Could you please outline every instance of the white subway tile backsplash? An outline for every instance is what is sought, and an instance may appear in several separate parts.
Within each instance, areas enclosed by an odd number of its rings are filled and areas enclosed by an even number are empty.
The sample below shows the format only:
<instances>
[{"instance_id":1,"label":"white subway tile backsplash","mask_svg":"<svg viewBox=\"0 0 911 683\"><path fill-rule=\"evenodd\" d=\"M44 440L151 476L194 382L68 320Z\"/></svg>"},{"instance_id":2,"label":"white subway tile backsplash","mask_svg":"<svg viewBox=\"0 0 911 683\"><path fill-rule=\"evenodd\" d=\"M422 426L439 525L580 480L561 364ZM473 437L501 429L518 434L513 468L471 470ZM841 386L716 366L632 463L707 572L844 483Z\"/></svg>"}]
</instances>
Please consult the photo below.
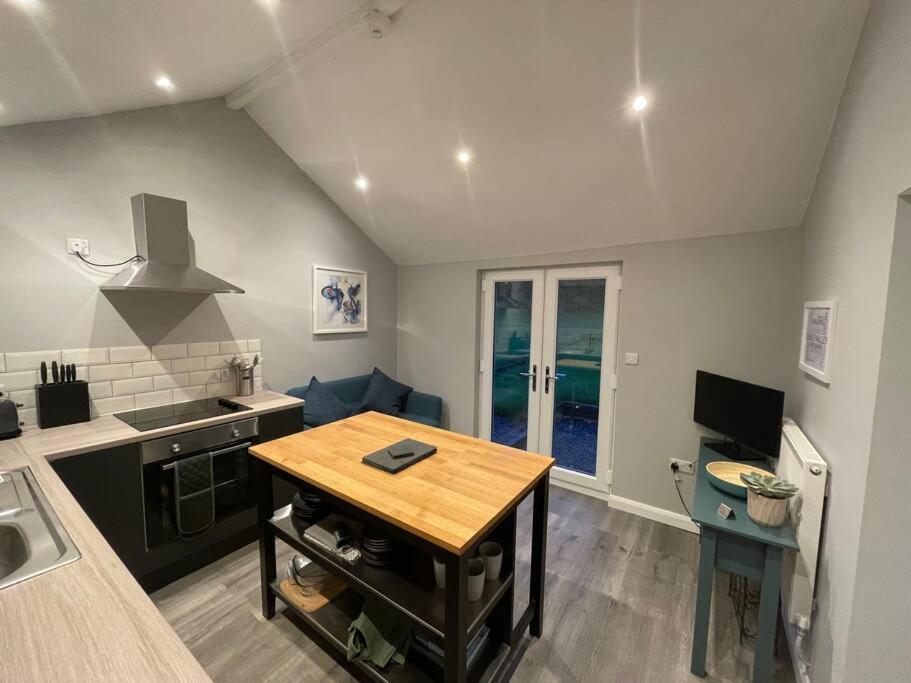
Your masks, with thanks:
<instances>
[{"instance_id":1,"label":"white subway tile backsplash","mask_svg":"<svg viewBox=\"0 0 911 683\"><path fill-rule=\"evenodd\" d=\"M34 387L39 381L37 370L43 360L50 367L54 359L60 364L76 364L77 379L87 380L93 416L218 396L230 396L235 392L234 373L226 363L235 355L250 359L261 352L261 341L257 339L232 341L165 344L150 346L136 345L105 348L97 347L59 351L15 352L0 354L0 382L10 399L23 405L19 414L30 424L34 424L36 400ZM263 386L262 369L259 365L254 371L254 387L260 391Z\"/></svg>"},{"instance_id":2,"label":"white subway tile backsplash","mask_svg":"<svg viewBox=\"0 0 911 683\"><path fill-rule=\"evenodd\" d=\"M71 349L62 351L62 360L64 364L89 365L87 366L108 364L110 362L107 348L88 348L84 349Z\"/></svg>"},{"instance_id":3,"label":"white subway tile backsplash","mask_svg":"<svg viewBox=\"0 0 911 683\"><path fill-rule=\"evenodd\" d=\"M160 361L154 360L152 361L133 363L133 377L142 377L166 374L170 373L171 369L171 362L168 360Z\"/></svg>"},{"instance_id":4,"label":"white subway tile backsplash","mask_svg":"<svg viewBox=\"0 0 911 683\"><path fill-rule=\"evenodd\" d=\"M136 378L113 381L112 386L114 396L119 396L143 393L144 392L150 392L154 390L153 381L151 377Z\"/></svg>"},{"instance_id":5,"label":"white subway tile backsplash","mask_svg":"<svg viewBox=\"0 0 911 683\"><path fill-rule=\"evenodd\" d=\"M172 360L172 373L185 372L189 372L205 370L205 357L196 357L192 358L181 358Z\"/></svg>"},{"instance_id":6,"label":"white subway tile backsplash","mask_svg":"<svg viewBox=\"0 0 911 683\"><path fill-rule=\"evenodd\" d=\"M174 402L177 403L191 401L201 400L206 398L206 385L194 386L183 388L175 388L173 391Z\"/></svg>"},{"instance_id":7,"label":"white subway tile backsplash","mask_svg":"<svg viewBox=\"0 0 911 683\"><path fill-rule=\"evenodd\" d=\"M189 373L189 385L200 385L224 381L223 371L219 370L206 370L208 371L193 372Z\"/></svg>"},{"instance_id":8,"label":"white subway tile backsplash","mask_svg":"<svg viewBox=\"0 0 911 683\"><path fill-rule=\"evenodd\" d=\"M171 390L156 391L148 393L138 394L134 397L136 410L140 409L173 403L173 394Z\"/></svg>"},{"instance_id":9,"label":"white subway tile backsplash","mask_svg":"<svg viewBox=\"0 0 911 683\"><path fill-rule=\"evenodd\" d=\"M189 378L187 373L177 373L177 374L154 376L154 390L166 389L170 389L189 386Z\"/></svg>"},{"instance_id":10,"label":"white subway tile backsplash","mask_svg":"<svg viewBox=\"0 0 911 683\"><path fill-rule=\"evenodd\" d=\"M116 364L95 366L89 367L88 379L93 382L128 378L133 377L132 364Z\"/></svg>"},{"instance_id":11,"label":"white subway tile backsplash","mask_svg":"<svg viewBox=\"0 0 911 683\"><path fill-rule=\"evenodd\" d=\"M201 343L192 343L188 344L188 357L201 357L219 354L219 342L203 342Z\"/></svg>"},{"instance_id":12,"label":"white subway tile backsplash","mask_svg":"<svg viewBox=\"0 0 911 683\"><path fill-rule=\"evenodd\" d=\"M19 410L18 414L20 422L24 423L25 426L33 426L37 424L37 412L35 408L26 408Z\"/></svg>"},{"instance_id":13,"label":"white subway tile backsplash","mask_svg":"<svg viewBox=\"0 0 911 683\"><path fill-rule=\"evenodd\" d=\"M164 360L178 358L186 358L188 353L188 344L165 344L163 345L154 345L150 348L153 359Z\"/></svg>"},{"instance_id":14,"label":"white subway tile backsplash","mask_svg":"<svg viewBox=\"0 0 911 683\"><path fill-rule=\"evenodd\" d=\"M148 346L125 346L121 347L111 347L109 350L109 358L111 363L128 363L150 360L151 356L150 350Z\"/></svg>"},{"instance_id":15,"label":"white subway tile backsplash","mask_svg":"<svg viewBox=\"0 0 911 683\"><path fill-rule=\"evenodd\" d=\"M228 367L227 362L233 357L229 355L227 356L220 355L218 356L209 356L205 358L206 368L207 370L216 369L224 369Z\"/></svg>"},{"instance_id":16,"label":"white subway tile backsplash","mask_svg":"<svg viewBox=\"0 0 911 683\"><path fill-rule=\"evenodd\" d=\"M98 415L102 415L125 411L133 410L135 406L133 396L121 396L123 397L105 398L99 399L91 401L94 412Z\"/></svg>"},{"instance_id":17,"label":"white subway tile backsplash","mask_svg":"<svg viewBox=\"0 0 911 683\"><path fill-rule=\"evenodd\" d=\"M33 370L21 372L12 372L0 373L0 386L4 387L7 392L12 390L33 388L37 381L37 372Z\"/></svg>"},{"instance_id":18,"label":"white subway tile backsplash","mask_svg":"<svg viewBox=\"0 0 911 683\"><path fill-rule=\"evenodd\" d=\"M219 344L219 352L223 355L228 354L243 353L247 352L247 344L246 340L236 340L232 341L221 341Z\"/></svg>"},{"instance_id":19,"label":"white subway tile backsplash","mask_svg":"<svg viewBox=\"0 0 911 683\"><path fill-rule=\"evenodd\" d=\"M35 352L6 353L6 371L11 373L14 372L38 369L42 361L45 361L49 370L53 361L60 363L60 351L37 351Z\"/></svg>"},{"instance_id":20,"label":"white subway tile backsplash","mask_svg":"<svg viewBox=\"0 0 911 683\"><path fill-rule=\"evenodd\" d=\"M231 396L235 394L234 382L220 382L206 385L207 398L223 396Z\"/></svg>"},{"instance_id":21,"label":"white subway tile backsplash","mask_svg":"<svg viewBox=\"0 0 911 683\"><path fill-rule=\"evenodd\" d=\"M30 408L36 405L35 389L26 389L28 390L11 391L7 397L15 403L19 403L25 408Z\"/></svg>"},{"instance_id":22,"label":"white subway tile backsplash","mask_svg":"<svg viewBox=\"0 0 911 683\"><path fill-rule=\"evenodd\" d=\"M112 383L109 381L105 381L101 382L88 383L88 391L90 399L96 399L107 398L113 396Z\"/></svg>"}]
</instances>

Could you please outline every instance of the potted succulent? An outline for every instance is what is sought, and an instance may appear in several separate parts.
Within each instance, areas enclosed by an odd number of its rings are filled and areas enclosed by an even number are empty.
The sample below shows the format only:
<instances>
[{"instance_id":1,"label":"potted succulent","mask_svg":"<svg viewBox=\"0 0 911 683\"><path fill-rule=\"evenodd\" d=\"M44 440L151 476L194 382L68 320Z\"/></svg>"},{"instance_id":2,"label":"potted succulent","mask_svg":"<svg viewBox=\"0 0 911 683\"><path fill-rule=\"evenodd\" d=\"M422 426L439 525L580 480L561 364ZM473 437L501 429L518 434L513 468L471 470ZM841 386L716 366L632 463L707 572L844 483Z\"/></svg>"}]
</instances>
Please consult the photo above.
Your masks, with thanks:
<instances>
[{"instance_id":1,"label":"potted succulent","mask_svg":"<svg viewBox=\"0 0 911 683\"><path fill-rule=\"evenodd\" d=\"M769 527L778 527L782 525L787 517L788 500L797 493L798 487L776 476L765 476L752 472L739 475L748 490L747 503L747 511L750 518L759 525Z\"/></svg>"}]
</instances>

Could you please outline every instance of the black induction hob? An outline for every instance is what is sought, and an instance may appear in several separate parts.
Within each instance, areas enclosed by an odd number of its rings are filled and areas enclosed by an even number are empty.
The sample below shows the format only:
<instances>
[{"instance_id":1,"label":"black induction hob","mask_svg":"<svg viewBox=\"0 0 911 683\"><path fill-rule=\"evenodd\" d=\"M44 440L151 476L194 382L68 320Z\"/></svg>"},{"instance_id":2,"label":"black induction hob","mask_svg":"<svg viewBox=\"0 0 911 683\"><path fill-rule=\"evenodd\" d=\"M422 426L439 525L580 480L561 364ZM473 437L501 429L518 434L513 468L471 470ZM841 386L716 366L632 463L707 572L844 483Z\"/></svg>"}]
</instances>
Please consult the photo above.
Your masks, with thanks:
<instances>
[{"instance_id":1,"label":"black induction hob","mask_svg":"<svg viewBox=\"0 0 911 683\"><path fill-rule=\"evenodd\" d=\"M245 406L224 398L207 399L171 404L113 414L114 416L140 431L148 431L159 428L245 411L251 410L250 406Z\"/></svg>"}]
</instances>

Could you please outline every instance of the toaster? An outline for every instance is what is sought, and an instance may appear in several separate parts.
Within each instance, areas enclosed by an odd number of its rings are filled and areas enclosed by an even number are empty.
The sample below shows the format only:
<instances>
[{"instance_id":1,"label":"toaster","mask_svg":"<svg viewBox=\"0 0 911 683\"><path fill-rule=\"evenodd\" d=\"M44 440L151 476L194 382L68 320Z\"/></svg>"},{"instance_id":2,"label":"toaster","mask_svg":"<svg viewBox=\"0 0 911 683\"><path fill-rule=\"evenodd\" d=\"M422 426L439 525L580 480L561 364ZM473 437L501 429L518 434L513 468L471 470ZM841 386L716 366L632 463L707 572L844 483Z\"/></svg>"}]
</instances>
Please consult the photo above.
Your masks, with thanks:
<instances>
[{"instance_id":1,"label":"toaster","mask_svg":"<svg viewBox=\"0 0 911 683\"><path fill-rule=\"evenodd\" d=\"M15 437L22 433L21 431L18 413L18 405L12 401L2 397L2 392L0 392L0 439L6 439Z\"/></svg>"}]
</instances>

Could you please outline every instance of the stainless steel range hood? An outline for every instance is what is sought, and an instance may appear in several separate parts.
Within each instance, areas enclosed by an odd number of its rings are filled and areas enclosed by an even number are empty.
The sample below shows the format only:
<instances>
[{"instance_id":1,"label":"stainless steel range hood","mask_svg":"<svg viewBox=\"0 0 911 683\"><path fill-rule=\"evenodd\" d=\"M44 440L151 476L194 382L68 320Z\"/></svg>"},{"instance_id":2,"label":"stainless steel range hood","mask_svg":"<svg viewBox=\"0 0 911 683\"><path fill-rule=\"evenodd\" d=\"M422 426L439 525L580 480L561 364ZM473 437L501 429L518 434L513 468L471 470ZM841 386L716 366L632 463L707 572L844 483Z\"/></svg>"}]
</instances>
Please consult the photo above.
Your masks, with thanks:
<instances>
[{"instance_id":1,"label":"stainless steel range hood","mask_svg":"<svg viewBox=\"0 0 911 683\"><path fill-rule=\"evenodd\" d=\"M187 205L184 201L143 193L131 197L135 238L137 253L145 259L131 265L100 286L103 291L148 291L202 293L245 293L242 289L200 269L190 263L190 246L187 217Z\"/></svg>"}]
</instances>

